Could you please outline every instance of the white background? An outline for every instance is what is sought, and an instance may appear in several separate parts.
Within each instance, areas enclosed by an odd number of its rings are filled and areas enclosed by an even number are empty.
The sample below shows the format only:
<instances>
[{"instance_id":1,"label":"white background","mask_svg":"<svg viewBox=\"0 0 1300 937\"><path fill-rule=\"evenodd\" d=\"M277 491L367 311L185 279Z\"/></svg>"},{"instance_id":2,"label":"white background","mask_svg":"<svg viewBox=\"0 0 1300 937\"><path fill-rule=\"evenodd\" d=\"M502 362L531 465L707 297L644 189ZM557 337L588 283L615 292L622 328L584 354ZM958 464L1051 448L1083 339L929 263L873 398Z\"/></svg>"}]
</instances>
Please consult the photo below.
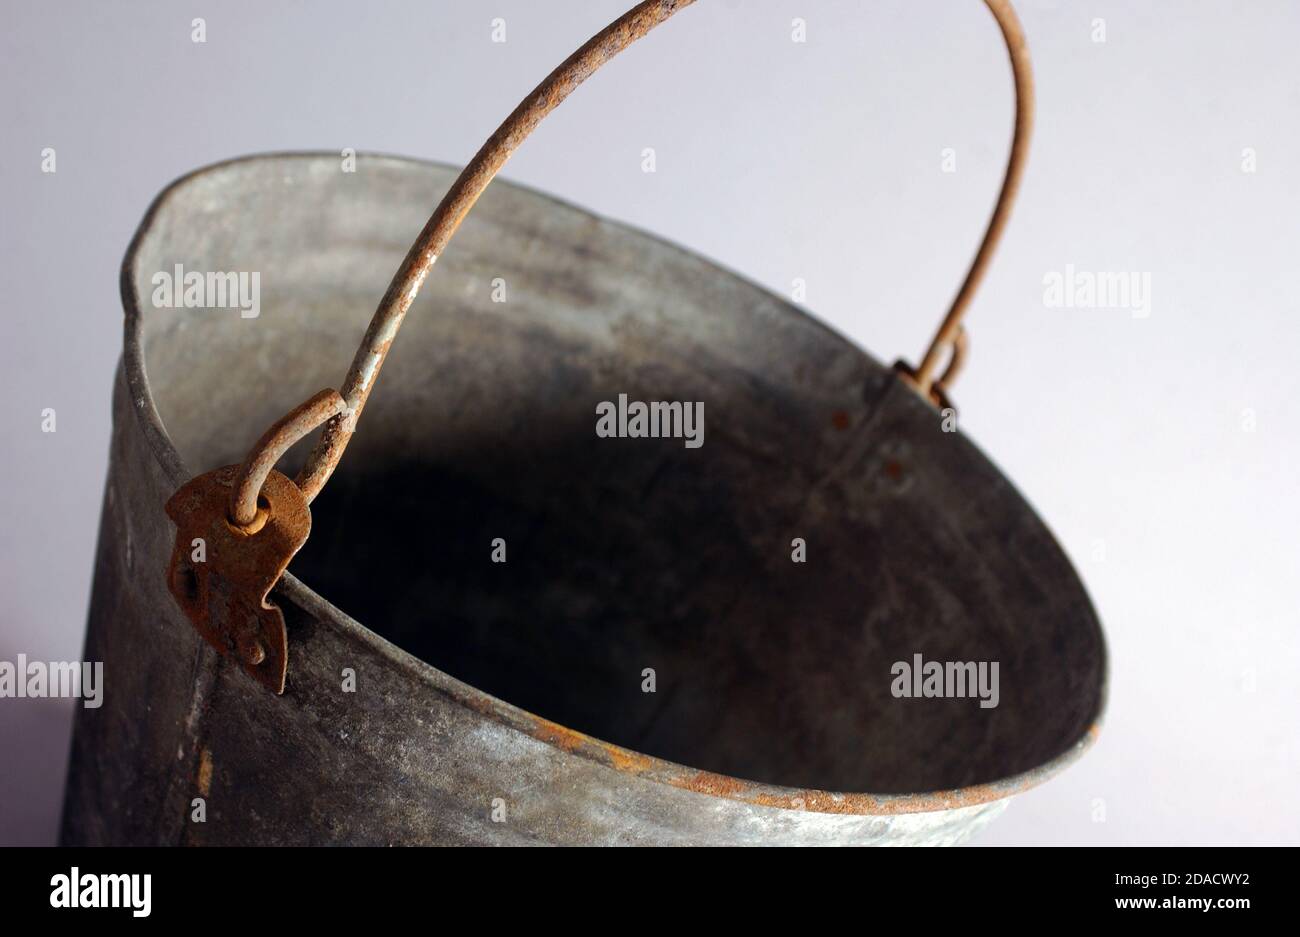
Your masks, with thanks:
<instances>
[{"instance_id":1,"label":"white background","mask_svg":"<svg viewBox=\"0 0 1300 937\"><path fill-rule=\"evenodd\" d=\"M1295 843L1300 840L1298 576L1300 427L1296 420L1300 221L1300 2L1021 0L1038 86L1037 125L1026 179L1006 237L969 317L972 357L955 393L965 429L1022 489L1071 554L1101 614L1111 653L1110 706L1099 746L1062 776L1018 798L978 843ZM110 387L122 338L116 272L128 240L153 195L174 177L210 162L261 150L356 148L463 163L531 87L630 0L347 3L230 2L4 3L0 33L0 254L4 307L0 314L0 658L79 659L108 445ZM918 357L963 274L993 203L1010 136L1010 71L993 21L977 0L701 0L606 67L544 123L507 167L504 175L678 241L786 295L795 277L808 281L807 308L886 361ZM71 712L68 702L0 701L0 843L54 840ZM1152 310L1045 308L1043 275L1069 264L1079 270L1150 272ZM57 174L41 174L41 148L57 148ZM206 18L207 43L190 42L192 17ZM506 18L507 43L490 42L492 18ZM57 433L40 431L44 407L58 410ZM792 18L807 20L807 43L790 41ZM641 172L642 148L656 149L657 174ZM941 173L941 150L957 151L957 173ZM1257 172L1242 172L1243 149L1255 149ZM1106 42L1094 42L1095 19L1105 19Z\"/></svg>"}]
</instances>

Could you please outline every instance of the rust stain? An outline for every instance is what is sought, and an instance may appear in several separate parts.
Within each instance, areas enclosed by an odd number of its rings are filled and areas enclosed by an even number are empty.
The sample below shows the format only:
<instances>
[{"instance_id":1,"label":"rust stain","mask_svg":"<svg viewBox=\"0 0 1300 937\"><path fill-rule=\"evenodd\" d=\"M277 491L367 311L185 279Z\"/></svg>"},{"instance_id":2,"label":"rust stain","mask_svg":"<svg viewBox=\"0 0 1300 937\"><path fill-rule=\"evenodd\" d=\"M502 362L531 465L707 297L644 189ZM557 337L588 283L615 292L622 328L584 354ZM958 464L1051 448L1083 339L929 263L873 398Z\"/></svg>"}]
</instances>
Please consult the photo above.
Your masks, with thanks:
<instances>
[{"instance_id":1,"label":"rust stain","mask_svg":"<svg viewBox=\"0 0 1300 937\"><path fill-rule=\"evenodd\" d=\"M589 737L583 734L548 720L537 718L533 735L540 740L551 744L567 752L574 752L582 748Z\"/></svg>"},{"instance_id":2,"label":"rust stain","mask_svg":"<svg viewBox=\"0 0 1300 937\"><path fill-rule=\"evenodd\" d=\"M534 728L531 734L539 740L554 745L564 751L591 755L624 773L641 774L655 765L655 758L609 743L594 738L585 734L539 717L531 718Z\"/></svg>"},{"instance_id":3,"label":"rust stain","mask_svg":"<svg viewBox=\"0 0 1300 937\"><path fill-rule=\"evenodd\" d=\"M615 745L608 745L604 747L612 765L620 771L627 772L631 775L639 775L654 767L654 759L635 751L630 751Z\"/></svg>"},{"instance_id":4,"label":"rust stain","mask_svg":"<svg viewBox=\"0 0 1300 937\"><path fill-rule=\"evenodd\" d=\"M851 421L848 413L842 410L838 410L832 413L831 422L835 429L842 431L849 429Z\"/></svg>"},{"instance_id":5,"label":"rust stain","mask_svg":"<svg viewBox=\"0 0 1300 937\"><path fill-rule=\"evenodd\" d=\"M197 775L197 781L200 794L205 798L209 796L213 769L212 753L209 749L203 748L200 753Z\"/></svg>"},{"instance_id":6,"label":"rust stain","mask_svg":"<svg viewBox=\"0 0 1300 937\"><path fill-rule=\"evenodd\" d=\"M608 757L611 764L616 769L627 773L638 774L645 772L654 766L654 759L650 757L637 752L604 742L596 742Z\"/></svg>"},{"instance_id":7,"label":"rust stain","mask_svg":"<svg viewBox=\"0 0 1300 937\"><path fill-rule=\"evenodd\" d=\"M779 809L840 815L883 816L931 812L975 806L1014 796L1046 781L1095 742L1100 732L1100 725L1094 723L1071 751L1046 764L1017 777L958 789L912 794L838 793L813 789L786 790L711 772L692 769L608 743L526 712L529 735L567 752L583 756L624 773L648 776L651 780L688 791Z\"/></svg>"},{"instance_id":8,"label":"rust stain","mask_svg":"<svg viewBox=\"0 0 1300 937\"><path fill-rule=\"evenodd\" d=\"M805 790L789 794L775 795L763 793L755 793L748 801L757 805L793 810L801 810L811 812L855 815L857 814L890 812L883 809L879 799L871 795L845 795L833 796L824 791Z\"/></svg>"},{"instance_id":9,"label":"rust stain","mask_svg":"<svg viewBox=\"0 0 1300 937\"><path fill-rule=\"evenodd\" d=\"M735 778L710 772L699 772L692 777L679 779L674 779L671 783L675 786L701 793L733 798L739 797L743 800L748 787L747 783Z\"/></svg>"}]
</instances>

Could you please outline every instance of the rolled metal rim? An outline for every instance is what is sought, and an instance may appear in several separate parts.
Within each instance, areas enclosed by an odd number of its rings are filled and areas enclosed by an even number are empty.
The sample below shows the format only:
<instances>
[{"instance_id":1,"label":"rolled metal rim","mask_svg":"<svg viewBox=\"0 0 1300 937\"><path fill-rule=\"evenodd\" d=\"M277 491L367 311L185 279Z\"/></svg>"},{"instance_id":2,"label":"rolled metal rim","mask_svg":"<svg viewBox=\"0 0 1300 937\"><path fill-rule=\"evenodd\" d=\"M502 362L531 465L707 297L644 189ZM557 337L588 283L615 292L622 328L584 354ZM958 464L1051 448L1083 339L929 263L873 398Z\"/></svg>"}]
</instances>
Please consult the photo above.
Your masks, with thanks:
<instances>
[{"instance_id":1,"label":"rolled metal rim","mask_svg":"<svg viewBox=\"0 0 1300 937\"><path fill-rule=\"evenodd\" d=\"M874 816L933 812L975 806L1011 797L1036 786L1057 775L1089 749L1099 736L1108 695L1109 663L1101 631L1101 678L1096 711L1086 731L1062 753L1035 768L997 780L955 789L901 794L838 792L764 784L694 768L603 741L545 719L481 691L436 668L365 627L287 571L273 590L309 613L334 623L341 631L379 651L392 666L458 704L564 752L584 758L619 771L684 790L760 806L821 813ZM124 311L123 369L138 423L158 464L177 488L195 474L176 450L155 405L147 374L143 341L143 307L132 275L137 252L153 221L175 191L195 179L247 161L316 159L336 154L311 151L256 153L217 162L180 176L154 198L129 245L121 267L120 288ZM655 241L665 240L629 225L607 219L541 191L502 180L497 185L508 185ZM455 168L433 161L367 153L366 158L445 168ZM835 338L861 352L852 342L828 328Z\"/></svg>"}]
</instances>

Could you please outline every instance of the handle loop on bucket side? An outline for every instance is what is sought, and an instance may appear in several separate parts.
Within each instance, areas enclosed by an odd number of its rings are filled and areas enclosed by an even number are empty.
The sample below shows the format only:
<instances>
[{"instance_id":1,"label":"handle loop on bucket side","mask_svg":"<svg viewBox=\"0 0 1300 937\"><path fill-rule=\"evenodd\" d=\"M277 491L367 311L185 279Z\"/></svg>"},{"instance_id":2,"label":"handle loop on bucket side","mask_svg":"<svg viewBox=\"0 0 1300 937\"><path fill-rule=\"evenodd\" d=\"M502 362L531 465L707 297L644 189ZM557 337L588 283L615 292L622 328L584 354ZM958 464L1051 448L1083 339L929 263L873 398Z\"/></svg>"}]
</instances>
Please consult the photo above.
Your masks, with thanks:
<instances>
[{"instance_id":1,"label":"handle loop on bucket side","mask_svg":"<svg viewBox=\"0 0 1300 937\"><path fill-rule=\"evenodd\" d=\"M289 448L327 420L346 411L346 402L334 388L320 391L280 419L267 430L250 451L239 468L231 492L228 515L231 521L242 529L254 523L257 516L259 493L274 466Z\"/></svg>"},{"instance_id":2,"label":"handle loop on bucket side","mask_svg":"<svg viewBox=\"0 0 1300 937\"><path fill-rule=\"evenodd\" d=\"M968 336L962 324L962 318L986 272L1009 217L1022 178L1032 132L1034 108L1034 89L1031 65L1025 35L1009 0L983 0L1001 29L1012 67L1015 99L1015 115L1011 147L1001 189L986 231L966 277L918 366L914 369L900 360L895 366L897 373L923 396L940 406L948 406L947 393L962 367L968 348ZM937 380L932 376L945 349L950 353L949 363L942 376Z\"/></svg>"},{"instance_id":3,"label":"handle loop on bucket side","mask_svg":"<svg viewBox=\"0 0 1300 937\"><path fill-rule=\"evenodd\" d=\"M345 405L330 417L296 482L309 502L322 490L342 456L399 328L430 270L473 205L511 155L539 123L600 66L694 0L644 0L588 41L551 73L518 106L485 143L449 189L405 257L374 314L340 391ZM973 263L918 367L914 369L900 362L896 372L924 397L939 406L947 406L945 387L954 379L964 357L966 342L961 320L987 268L1007 220L1022 175L1032 122L1033 98L1031 70L1023 31L1009 0L983 0L999 26L1008 49L1014 77L1016 104L1014 132L1008 164L995 208ZM248 511L252 475L241 474L240 516ZM932 377L945 350L950 353L950 364L941 379ZM270 430L269 435L296 419L292 413Z\"/></svg>"}]
</instances>

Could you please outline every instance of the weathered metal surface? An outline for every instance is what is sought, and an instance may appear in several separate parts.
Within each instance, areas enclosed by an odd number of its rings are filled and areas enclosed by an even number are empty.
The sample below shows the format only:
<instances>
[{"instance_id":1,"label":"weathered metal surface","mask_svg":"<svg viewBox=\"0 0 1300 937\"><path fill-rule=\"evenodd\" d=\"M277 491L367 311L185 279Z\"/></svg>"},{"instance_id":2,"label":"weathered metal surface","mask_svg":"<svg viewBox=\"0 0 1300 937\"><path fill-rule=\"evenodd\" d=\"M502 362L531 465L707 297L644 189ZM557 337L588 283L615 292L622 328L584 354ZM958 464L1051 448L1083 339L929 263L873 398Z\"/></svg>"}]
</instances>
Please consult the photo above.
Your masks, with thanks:
<instances>
[{"instance_id":1,"label":"weathered metal surface","mask_svg":"<svg viewBox=\"0 0 1300 937\"><path fill-rule=\"evenodd\" d=\"M939 416L884 367L786 302L678 248L501 181L485 194L415 304L348 459L313 506L316 531L270 598L284 610L291 649L285 694L273 697L199 638L157 575L174 546L163 503L197 469L239 461L253 433L346 368L366 312L455 171L391 158L365 157L346 175L332 154L235 160L182 179L159 198L133 244L123 276L127 329L86 654L106 664L104 705L79 711L63 832L68 843L957 843L1019 792L1059 771L1094 739L1104 699L1105 651L1097 619L1066 557L1017 492L962 434L942 432ZM263 315L148 306L151 274L178 262L193 270L260 270ZM595 437L594 404L625 392L634 398L706 402L706 444ZM889 665L919 652L931 659L1000 661L1001 705L982 710L969 699L894 699ZM807 540L808 563L790 562L791 538ZM490 562L494 537L509 544L506 564ZM193 798L206 799L206 823L191 822ZM642 693L644 669L656 670L657 692Z\"/></svg>"},{"instance_id":2,"label":"weathered metal surface","mask_svg":"<svg viewBox=\"0 0 1300 937\"><path fill-rule=\"evenodd\" d=\"M203 638L223 655L232 656L258 681L277 694L283 692L289 652L282 610L266 601L267 595L310 534L310 508L298 487L284 475L269 469L255 501L254 514L243 527L234 524L228 514L241 466L230 465L201 475L184 484L166 503L165 510L176 526L176 542L167 567L167 582L173 596Z\"/></svg>"}]
</instances>

